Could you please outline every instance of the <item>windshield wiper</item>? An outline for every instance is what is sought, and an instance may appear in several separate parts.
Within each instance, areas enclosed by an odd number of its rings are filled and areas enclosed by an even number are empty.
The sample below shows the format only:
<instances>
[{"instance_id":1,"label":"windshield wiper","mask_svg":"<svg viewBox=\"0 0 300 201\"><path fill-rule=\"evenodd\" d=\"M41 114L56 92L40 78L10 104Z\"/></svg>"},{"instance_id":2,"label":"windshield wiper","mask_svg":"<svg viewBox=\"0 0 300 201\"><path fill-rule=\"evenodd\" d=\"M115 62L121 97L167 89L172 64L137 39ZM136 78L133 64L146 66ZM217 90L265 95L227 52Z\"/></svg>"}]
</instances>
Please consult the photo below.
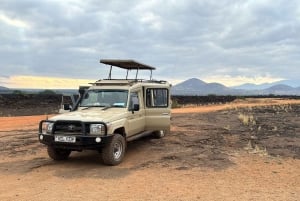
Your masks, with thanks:
<instances>
[{"instance_id":1,"label":"windshield wiper","mask_svg":"<svg viewBox=\"0 0 300 201\"><path fill-rule=\"evenodd\" d=\"M123 108L125 106L117 105L90 105L86 106L80 106L82 107L86 107L81 110L84 110L95 107L103 107L102 110L106 110L113 107Z\"/></svg>"},{"instance_id":2,"label":"windshield wiper","mask_svg":"<svg viewBox=\"0 0 300 201\"><path fill-rule=\"evenodd\" d=\"M80 106L82 107L86 107L82 109L80 110L85 110L91 108L90 106Z\"/></svg>"},{"instance_id":3,"label":"windshield wiper","mask_svg":"<svg viewBox=\"0 0 300 201\"><path fill-rule=\"evenodd\" d=\"M123 107L125 106L121 105L111 104L113 105L106 106L101 110L107 110L107 109L115 107L116 108L125 108Z\"/></svg>"},{"instance_id":4,"label":"windshield wiper","mask_svg":"<svg viewBox=\"0 0 300 201\"><path fill-rule=\"evenodd\" d=\"M106 106L101 110L106 110L113 107L113 105L108 105L110 106Z\"/></svg>"},{"instance_id":5,"label":"windshield wiper","mask_svg":"<svg viewBox=\"0 0 300 201\"><path fill-rule=\"evenodd\" d=\"M81 110L83 110L90 109L88 108L101 107L108 107L104 105L88 105L86 106L79 106L82 107L86 107Z\"/></svg>"}]
</instances>

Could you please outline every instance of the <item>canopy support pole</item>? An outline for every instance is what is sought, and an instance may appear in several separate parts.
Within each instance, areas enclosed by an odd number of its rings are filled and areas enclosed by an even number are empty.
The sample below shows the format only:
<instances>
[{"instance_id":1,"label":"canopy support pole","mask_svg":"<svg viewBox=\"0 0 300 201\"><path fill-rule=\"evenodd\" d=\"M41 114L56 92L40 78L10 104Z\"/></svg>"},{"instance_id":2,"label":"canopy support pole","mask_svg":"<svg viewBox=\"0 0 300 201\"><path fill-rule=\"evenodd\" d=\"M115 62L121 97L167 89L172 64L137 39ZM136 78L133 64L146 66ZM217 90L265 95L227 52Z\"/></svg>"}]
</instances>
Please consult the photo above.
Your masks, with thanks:
<instances>
[{"instance_id":1,"label":"canopy support pole","mask_svg":"<svg viewBox=\"0 0 300 201\"><path fill-rule=\"evenodd\" d=\"M128 79L128 75L129 69L127 69L126 80Z\"/></svg>"},{"instance_id":2,"label":"canopy support pole","mask_svg":"<svg viewBox=\"0 0 300 201\"><path fill-rule=\"evenodd\" d=\"M137 80L137 79L139 68L137 68L136 77L135 79Z\"/></svg>"},{"instance_id":3,"label":"canopy support pole","mask_svg":"<svg viewBox=\"0 0 300 201\"><path fill-rule=\"evenodd\" d=\"M110 70L109 74L108 79L111 79L112 66L111 64L110 69Z\"/></svg>"}]
</instances>

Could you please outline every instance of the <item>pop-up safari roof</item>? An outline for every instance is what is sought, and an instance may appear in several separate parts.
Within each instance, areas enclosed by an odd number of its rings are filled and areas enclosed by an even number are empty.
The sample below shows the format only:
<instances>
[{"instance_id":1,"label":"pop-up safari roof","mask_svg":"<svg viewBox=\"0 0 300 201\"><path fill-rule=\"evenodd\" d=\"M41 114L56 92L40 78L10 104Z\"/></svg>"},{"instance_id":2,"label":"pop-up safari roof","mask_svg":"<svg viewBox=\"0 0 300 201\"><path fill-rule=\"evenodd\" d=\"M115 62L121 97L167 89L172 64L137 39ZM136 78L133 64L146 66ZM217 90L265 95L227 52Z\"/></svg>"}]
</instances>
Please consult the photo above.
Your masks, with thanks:
<instances>
[{"instance_id":1,"label":"pop-up safari roof","mask_svg":"<svg viewBox=\"0 0 300 201\"><path fill-rule=\"evenodd\" d=\"M105 64L110 65L110 70L109 74L108 79L111 79L111 75L112 67L113 66L125 69L127 70L126 80L128 77L128 71L131 70L137 70L136 74L136 78L137 80L138 71L141 70L150 70L151 73L150 78L151 81L152 77L152 70L154 70L157 68L141 63L137 62L133 60L126 60L108 59L101 59L100 62L101 63Z\"/></svg>"}]
</instances>

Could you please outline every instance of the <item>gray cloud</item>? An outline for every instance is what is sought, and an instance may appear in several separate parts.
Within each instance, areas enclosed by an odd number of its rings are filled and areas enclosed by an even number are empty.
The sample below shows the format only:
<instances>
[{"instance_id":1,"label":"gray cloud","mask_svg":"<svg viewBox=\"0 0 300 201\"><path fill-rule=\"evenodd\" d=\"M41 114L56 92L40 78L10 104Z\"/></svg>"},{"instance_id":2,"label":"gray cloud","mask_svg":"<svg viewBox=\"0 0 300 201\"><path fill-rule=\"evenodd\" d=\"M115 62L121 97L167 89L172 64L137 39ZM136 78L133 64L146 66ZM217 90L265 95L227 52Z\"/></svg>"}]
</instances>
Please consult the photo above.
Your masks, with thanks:
<instances>
[{"instance_id":1,"label":"gray cloud","mask_svg":"<svg viewBox=\"0 0 300 201\"><path fill-rule=\"evenodd\" d=\"M214 75L244 76L249 77L265 75L290 79L298 78L300 62L298 55L300 55L300 39L297 35L300 31L300 3L296 1L271 0L259 1L230 0L220 1L215 0L203 1L108 1L34 1L5 0L0 2L0 16L5 16L10 19L24 22L28 27L13 25L0 18L0 61L1 75L31 75L58 76L93 79L97 79L101 68L99 58L131 58L158 67L156 76L168 79L184 79L192 77L198 77L202 78Z\"/></svg>"}]
</instances>

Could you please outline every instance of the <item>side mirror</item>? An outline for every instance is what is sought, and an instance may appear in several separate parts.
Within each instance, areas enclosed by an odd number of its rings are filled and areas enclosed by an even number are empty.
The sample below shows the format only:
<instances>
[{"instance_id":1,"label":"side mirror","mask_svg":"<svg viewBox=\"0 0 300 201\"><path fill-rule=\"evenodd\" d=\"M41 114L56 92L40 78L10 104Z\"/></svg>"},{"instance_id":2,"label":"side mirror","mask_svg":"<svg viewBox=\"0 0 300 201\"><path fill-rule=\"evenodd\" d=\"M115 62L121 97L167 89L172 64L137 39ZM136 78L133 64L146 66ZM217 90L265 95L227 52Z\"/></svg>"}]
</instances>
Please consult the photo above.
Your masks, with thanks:
<instances>
[{"instance_id":1,"label":"side mirror","mask_svg":"<svg viewBox=\"0 0 300 201\"><path fill-rule=\"evenodd\" d=\"M63 109L66 110L71 110L71 108L70 104L63 104Z\"/></svg>"},{"instance_id":2,"label":"side mirror","mask_svg":"<svg viewBox=\"0 0 300 201\"><path fill-rule=\"evenodd\" d=\"M59 114L63 114L71 111L72 110L72 106L69 104L63 104L61 108L59 110Z\"/></svg>"},{"instance_id":3,"label":"side mirror","mask_svg":"<svg viewBox=\"0 0 300 201\"><path fill-rule=\"evenodd\" d=\"M134 111L139 111L140 107L139 109L139 104L134 104L132 108L131 109L132 114L134 114Z\"/></svg>"},{"instance_id":4,"label":"side mirror","mask_svg":"<svg viewBox=\"0 0 300 201\"><path fill-rule=\"evenodd\" d=\"M133 109L133 111L139 111L140 107L139 108L139 104L134 104Z\"/></svg>"}]
</instances>

